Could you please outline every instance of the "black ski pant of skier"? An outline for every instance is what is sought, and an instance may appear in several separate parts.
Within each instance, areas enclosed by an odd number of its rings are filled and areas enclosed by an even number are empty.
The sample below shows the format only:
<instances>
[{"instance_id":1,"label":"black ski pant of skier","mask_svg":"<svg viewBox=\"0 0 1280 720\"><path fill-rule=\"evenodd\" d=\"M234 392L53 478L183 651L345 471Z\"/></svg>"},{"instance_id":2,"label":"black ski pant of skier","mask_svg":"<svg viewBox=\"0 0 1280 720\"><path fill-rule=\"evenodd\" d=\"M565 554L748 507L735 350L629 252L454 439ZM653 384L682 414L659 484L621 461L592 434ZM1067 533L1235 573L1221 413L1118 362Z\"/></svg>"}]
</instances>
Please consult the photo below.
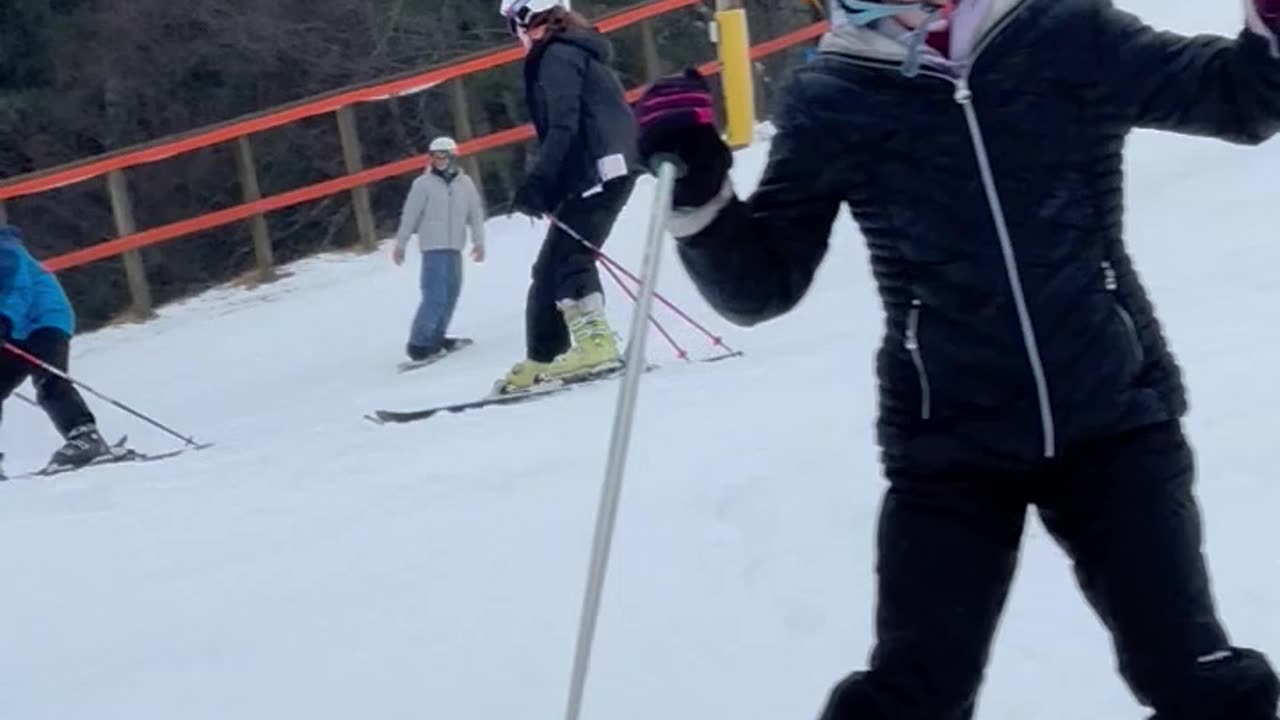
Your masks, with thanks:
<instances>
[{"instance_id":1,"label":"black ski pant of skier","mask_svg":"<svg viewBox=\"0 0 1280 720\"><path fill-rule=\"evenodd\" d=\"M532 269L532 281L528 291L526 307L527 357L532 360L547 363L570 348L571 340L557 302L566 299L577 300L602 291L595 253L553 222ZM636 180L633 174L606 182L600 191L583 197L573 196L561 203L553 212L557 218L596 248L601 248L609 235L619 215L631 196Z\"/></svg>"},{"instance_id":2,"label":"black ski pant of skier","mask_svg":"<svg viewBox=\"0 0 1280 720\"><path fill-rule=\"evenodd\" d=\"M7 350L0 350L0 417L2 417L3 402L29 377L33 379L37 403L47 414L57 429L64 438L77 427L97 422L73 384L34 365L27 360ZM38 328L25 340L10 340L11 344L65 373L68 369L70 337L62 331L54 328Z\"/></svg>"},{"instance_id":3,"label":"black ski pant of skier","mask_svg":"<svg viewBox=\"0 0 1280 720\"><path fill-rule=\"evenodd\" d=\"M1047 529L1070 557L1084 595L1112 635L1120 672L1135 696L1155 711L1154 720L1276 720L1278 681L1267 660L1256 651L1231 646L1218 620L1201 549L1201 520L1193 493L1194 459L1177 422L1146 427L1075 450L1031 473L994 472L979 467L955 468L939 475L921 476L886 461L889 482L878 529L878 580L877 639L868 670L851 675L834 688L822 720L970 720L993 638L1015 570L1027 507L1035 505Z\"/></svg>"}]
</instances>

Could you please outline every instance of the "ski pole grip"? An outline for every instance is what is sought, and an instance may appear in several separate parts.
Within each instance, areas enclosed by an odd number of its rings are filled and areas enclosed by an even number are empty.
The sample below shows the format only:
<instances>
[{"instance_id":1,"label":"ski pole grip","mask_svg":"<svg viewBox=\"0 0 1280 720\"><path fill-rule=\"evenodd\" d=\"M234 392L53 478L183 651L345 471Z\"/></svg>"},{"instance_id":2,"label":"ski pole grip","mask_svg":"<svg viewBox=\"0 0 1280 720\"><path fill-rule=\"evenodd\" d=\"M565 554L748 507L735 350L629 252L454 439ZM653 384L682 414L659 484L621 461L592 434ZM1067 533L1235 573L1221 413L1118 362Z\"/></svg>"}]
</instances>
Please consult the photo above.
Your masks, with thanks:
<instances>
[{"instance_id":1,"label":"ski pole grip","mask_svg":"<svg viewBox=\"0 0 1280 720\"><path fill-rule=\"evenodd\" d=\"M688 166L676 153L656 153L650 157L649 166L651 172L656 176L660 174L661 166L669 163L675 167L677 179L685 177L688 171Z\"/></svg>"}]
</instances>

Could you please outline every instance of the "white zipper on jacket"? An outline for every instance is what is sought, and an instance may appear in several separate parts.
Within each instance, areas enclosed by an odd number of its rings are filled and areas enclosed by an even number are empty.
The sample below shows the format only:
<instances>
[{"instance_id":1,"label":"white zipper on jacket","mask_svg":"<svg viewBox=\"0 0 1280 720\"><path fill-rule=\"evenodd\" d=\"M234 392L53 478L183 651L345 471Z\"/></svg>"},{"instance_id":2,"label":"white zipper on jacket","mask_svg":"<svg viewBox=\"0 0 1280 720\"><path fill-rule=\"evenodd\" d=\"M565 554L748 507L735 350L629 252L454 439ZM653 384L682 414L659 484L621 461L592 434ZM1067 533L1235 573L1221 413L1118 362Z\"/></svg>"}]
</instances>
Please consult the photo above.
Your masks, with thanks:
<instances>
[{"instance_id":1,"label":"white zipper on jacket","mask_svg":"<svg viewBox=\"0 0 1280 720\"><path fill-rule=\"evenodd\" d=\"M977 114L973 104L973 93L969 84L970 71L980 54L1031 2L1024 2L1011 11L979 41L967 59L958 78L953 80L957 88L955 99L963 108L984 186L998 234L1026 349L1037 390L1044 442L1044 456L1051 459L1056 455L1056 430L1047 380L1034 327L1018 269L1011 236Z\"/></svg>"},{"instance_id":2,"label":"white zipper on jacket","mask_svg":"<svg viewBox=\"0 0 1280 720\"><path fill-rule=\"evenodd\" d=\"M1104 279L1104 288L1111 295L1113 307L1126 328L1134 355L1137 362L1142 363L1144 358L1144 352L1137 329L1136 323L1131 313L1123 306L1118 296L1118 279L1117 274L1111 262L1104 259L1101 263Z\"/></svg>"},{"instance_id":3,"label":"white zipper on jacket","mask_svg":"<svg viewBox=\"0 0 1280 720\"><path fill-rule=\"evenodd\" d=\"M967 72L957 81L956 100L964 110L980 171L999 239L1021 329L1037 390L1044 440L1044 454L1046 458L1054 458L1056 451L1055 426L1048 386L1035 332L1018 269L1011 236L995 182L994 175L974 107Z\"/></svg>"},{"instance_id":4,"label":"white zipper on jacket","mask_svg":"<svg viewBox=\"0 0 1280 720\"><path fill-rule=\"evenodd\" d=\"M919 318L922 304L920 300L914 299L910 310L904 344L910 354L917 371L921 395L920 417L924 420L929 420L931 416L931 390L926 368L923 361L919 330Z\"/></svg>"},{"instance_id":5,"label":"white zipper on jacket","mask_svg":"<svg viewBox=\"0 0 1280 720\"><path fill-rule=\"evenodd\" d=\"M1056 454L1056 432L1047 380L1035 332L1017 264L1010 233L973 101L973 94L969 84L969 73L979 55L1021 12L1031 2L1027 1L1013 9L982 37L965 63L958 77L922 68L919 73L944 80L956 86L954 98L963 109L989 205L1000 243L1024 342L1036 387L1044 441L1044 457L1053 458ZM847 55L853 62L887 70L885 65L863 61Z\"/></svg>"}]
</instances>

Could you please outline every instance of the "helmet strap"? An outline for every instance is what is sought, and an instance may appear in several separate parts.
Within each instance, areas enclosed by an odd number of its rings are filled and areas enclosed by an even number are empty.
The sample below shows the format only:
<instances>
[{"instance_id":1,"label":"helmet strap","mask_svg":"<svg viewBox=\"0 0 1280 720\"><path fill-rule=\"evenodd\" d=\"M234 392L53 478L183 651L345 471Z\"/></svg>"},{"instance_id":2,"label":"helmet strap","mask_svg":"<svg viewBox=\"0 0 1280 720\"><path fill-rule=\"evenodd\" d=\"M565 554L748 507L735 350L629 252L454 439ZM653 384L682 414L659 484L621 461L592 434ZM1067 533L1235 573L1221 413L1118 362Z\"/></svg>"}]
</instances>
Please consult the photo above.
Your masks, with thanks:
<instances>
[{"instance_id":1,"label":"helmet strap","mask_svg":"<svg viewBox=\"0 0 1280 720\"><path fill-rule=\"evenodd\" d=\"M923 11L926 15L923 21L900 41L906 46L907 56L898 70L905 76L914 78L919 72L923 58L924 44L930 32L930 26L939 18L949 18L954 8L954 2L947 2L941 6L926 2L900 3L876 2L872 0L837 0L852 24L859 26L868 26L880 20L912 11Z\"/></svg>"}]
</instances>

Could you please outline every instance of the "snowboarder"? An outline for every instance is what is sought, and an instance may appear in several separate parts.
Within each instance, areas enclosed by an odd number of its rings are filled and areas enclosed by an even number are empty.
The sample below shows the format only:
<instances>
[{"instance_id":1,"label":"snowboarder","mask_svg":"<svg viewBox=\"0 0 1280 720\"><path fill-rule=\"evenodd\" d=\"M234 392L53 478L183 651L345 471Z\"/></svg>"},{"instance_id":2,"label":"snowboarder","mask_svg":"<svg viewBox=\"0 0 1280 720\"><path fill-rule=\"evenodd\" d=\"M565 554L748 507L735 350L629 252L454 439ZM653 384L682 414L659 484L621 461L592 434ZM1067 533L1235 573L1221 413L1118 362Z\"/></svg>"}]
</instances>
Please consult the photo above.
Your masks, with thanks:
<instances>
[{"instance_id":1,"label":"snowboarder","mask_svg":"<svg viewBox=\"0 0 1280 720\"><path fill-rule=\"evenodd\" d=\"M70 303L57 279L35 260L26 249L20 229L11 225L0 225L0 342L13 345L65 373L68 368L70 339L74 333L75 317ZM34 365L26 359L6 350L0 350L0 407L27 377L32 377L40 407L46 412L66 443L54 453L49 463L51 467L82 467L110 450L96 429L96 419L73 384Z\"/></svg>"},{"instance_id":2,"label":"snowboarder","mask_svg":"<svg viewBox=\"0 0 1280 720\"><path fill-rule=\"evenodd\" d=\"M630 196L640 169L636 163L636 126L619 79L609 65L613 56L611 43L579 15L564 8L557 0L502 0L501 11L512 33L519 37L527 52L524 68L527 105L540 142L537 161L513 199L513 210L537 219L550 213L596 248L601 247ZM604 309L604 297L592 250L553 223L534 264L526 304L526 359L516 364L498 384L499 392L523 391L542 379L577 379L620 368L621 357Z\"/></svg>"},{"instance_id":3,"label":"snowboarder","mask_svg":"<svg viewBox=\"0 0 1280 720\"><path fill-rule=\"evenodd\" d=\"M976 0L891 3L837 0L843 20L822 39L817 59L795 70L774 111L775 134L760 187L743 201L726 175L733 158L713 126L711 91L695 71L662 80L639 101L642 158L673 152L687 166L676 190L671 226L682 262L708 301L726 318L746 327L785 315L803 299L826 253L833 222L846 203L866 239L886 318L877 363L881 460L888 484L878 525L876 641L867 669L841 680L829 696L823 720L958 720L972 717L992 641L1017 563L1026 509L1032 505L1073 562L1083 593L1112 635L1120 672L1137 698L1162 720L1276 720L1277 678L1264 654L1232 644L1218 617L1202 550L1193 456L1181 424L1187 405L1181 375L1123 241L1123 143L1131 129L1149 128L1257 145L1280 132L1280 0L1247 0L1248 26L1235 38L1160 33L1106 0Z\"/></svg>"},{"instance_id":4,"label":"snowboarder","mask_svg":"<svg viewBox=\"0 0 1280 720\"><path fill-rule=\"evenodd\" d=\"M410 236L416 234L422 258L420 276L421 300L413 320L406 351L410 361L423 361L435 355L453 351L467 341L446 336L462 286L462 254L469 227L474 262L483 262L485 255L485 213L483 201L473 181L456 162L457 144L451 137L438 137L429 144L429 159L424 174L415 179L404 202L393 252L393 260L397 266L403 264Z\"/></svg>"}]
</instances>

